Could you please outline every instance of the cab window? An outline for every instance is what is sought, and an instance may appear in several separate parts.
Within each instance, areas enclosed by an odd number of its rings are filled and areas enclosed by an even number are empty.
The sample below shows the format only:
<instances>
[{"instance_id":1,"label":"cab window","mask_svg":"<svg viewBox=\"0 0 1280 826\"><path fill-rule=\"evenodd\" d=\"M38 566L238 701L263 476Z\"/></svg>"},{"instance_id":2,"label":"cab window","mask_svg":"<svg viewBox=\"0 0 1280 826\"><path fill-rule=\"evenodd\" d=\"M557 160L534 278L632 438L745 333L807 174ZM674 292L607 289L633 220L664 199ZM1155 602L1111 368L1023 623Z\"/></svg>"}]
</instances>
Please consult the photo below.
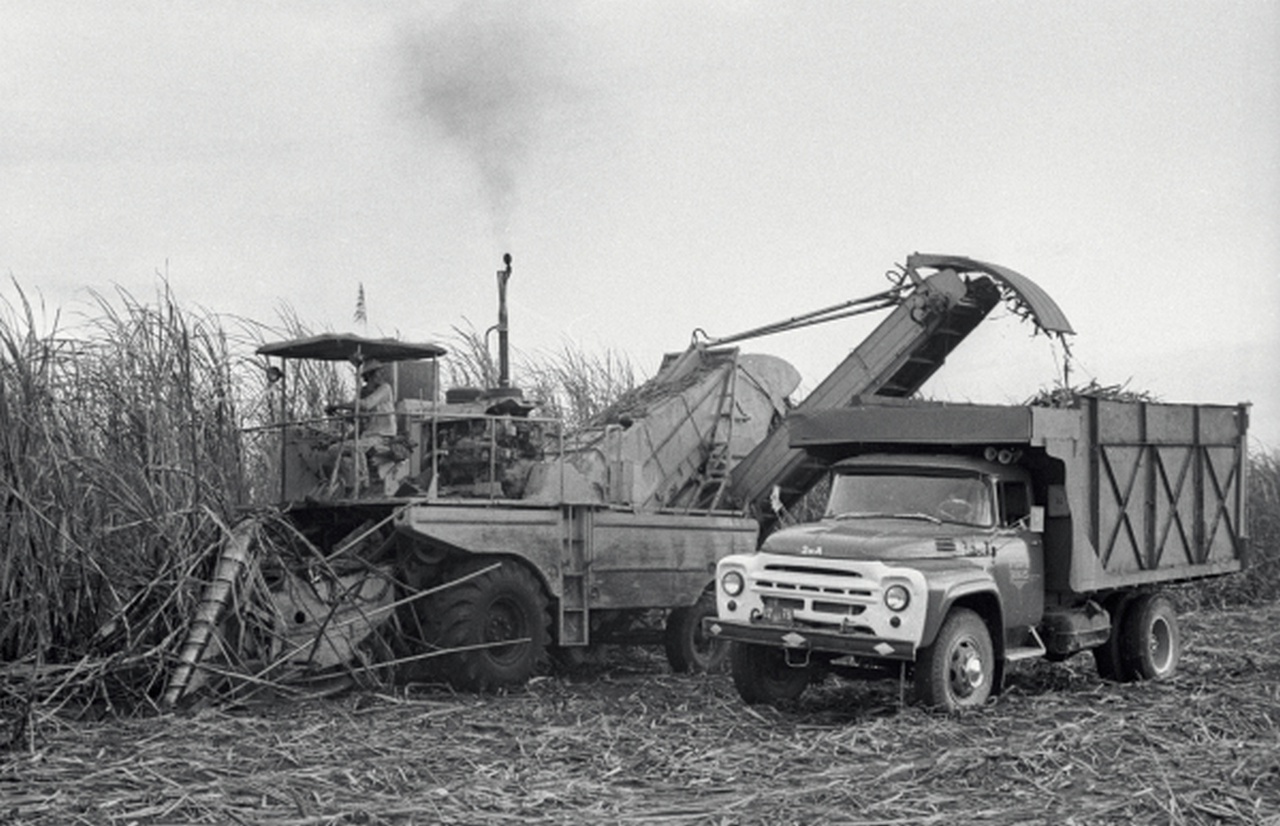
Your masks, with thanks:
<instances>
[{"instance_id":1,"label":"cab window","mask_svg":"<svg viewBox=\"0 0 1280 826\"><path fill-rule=\"evenodd\" d=\"M1031 499L1028 487L1023 481L1004 481L999 483L1000 523L1005 526L1010 526L1029 516L1031 511Z\"/></svg>"}]
</instances>

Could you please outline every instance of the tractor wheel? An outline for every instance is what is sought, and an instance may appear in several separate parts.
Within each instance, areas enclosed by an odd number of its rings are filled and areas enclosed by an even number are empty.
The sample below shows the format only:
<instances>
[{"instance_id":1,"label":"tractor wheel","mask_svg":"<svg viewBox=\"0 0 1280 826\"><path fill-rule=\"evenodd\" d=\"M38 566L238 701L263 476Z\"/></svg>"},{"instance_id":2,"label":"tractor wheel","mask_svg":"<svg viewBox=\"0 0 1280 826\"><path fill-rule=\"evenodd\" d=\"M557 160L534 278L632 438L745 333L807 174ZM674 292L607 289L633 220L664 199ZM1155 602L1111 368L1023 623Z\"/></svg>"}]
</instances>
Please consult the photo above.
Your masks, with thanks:
<instances>
[{"instance_id":1,"label":"tractor wheel","mask_svg":"<svg viewBox=\"0 0 1280 826\"><path fill-rule=\"evenodd\" d=\"M1171 601L1162 594L1150 593L1137 596L1126 611L1120 643L1121 657L1125 674L1129 679L1138 680L1165 679L1176 671L1181 656L1181 639L1176 612Z\"/></svg>"},{"instance_id":2,"label":"tractor wheel","mask_svg":"<svg viewBox=\"0 0 1280 826\"><path fill-rule=\"evenodd\" d=\"M915 685L917 696L925 705L949 711L978 707L985 703L992 693L995 670L994 650L989 629L978 613L966 608L955 608L945 619L933 644L920 652L915 668Z\"/></svg>"},{"instance_id":3,"label":"tractor wheel","mask_svg":"<svg viewBox=\"0 0 1280 826\"><path fill-rule=\"evenodd\" d=\"M1092 649L1096 669L1100 677L1107 681L1124 682L1132 680L1132 676L1127 674L1122 655L1122 643L1124 635L1124 623L1133 598L1132 593L1123 593L1114 596L1105 603L1110 616L1111 628L1109 636L1103 644Z\"/></svg>"},{"instance_id":4,"label":"tractor wheel","mask_svg":"<svg viewBox=\"0 0 1280 826\"><path fill-rule=\"evenodd\" d=\"M744 643L734 643L729 646L729 659L733 681L740 696L746 704L766 704L777 705L798 699L812 680L815 670L812 665L794 666L788 664L785 649Z\"/></svg>"},{"instance_id":5,"label":"tractor wheel","mask_svg":"<svg viewBox=\"0 0 1280 826\"><path fill-rule=\"evenodd\" d=\"M702 619L717 616L716 600L713 593L703 593L694 605L675 608L668 615L665 626L664 639L665 652L672 670L678 673L708 673L722 670L728 655L728 646L724 641L708 637L703 630Z\"/></svg>"},{"instance_id":6,"label":"tractor wheel","mask_svg":"<svg viewBox=\"0 0 1280 826\"><path fill-rule=\"evenodd\" d=\"M524 684L535 672L545 656L549 638L547 601L540 583L522 564L504 559L498 567L451 586L426 599L427 641L442 651L459 650L438 657L433 670L456 688L463 690L486 691ZM494 565L493 559L475 559L454 569L449 578L455 580Z\"/></svg>"}]
</instances>

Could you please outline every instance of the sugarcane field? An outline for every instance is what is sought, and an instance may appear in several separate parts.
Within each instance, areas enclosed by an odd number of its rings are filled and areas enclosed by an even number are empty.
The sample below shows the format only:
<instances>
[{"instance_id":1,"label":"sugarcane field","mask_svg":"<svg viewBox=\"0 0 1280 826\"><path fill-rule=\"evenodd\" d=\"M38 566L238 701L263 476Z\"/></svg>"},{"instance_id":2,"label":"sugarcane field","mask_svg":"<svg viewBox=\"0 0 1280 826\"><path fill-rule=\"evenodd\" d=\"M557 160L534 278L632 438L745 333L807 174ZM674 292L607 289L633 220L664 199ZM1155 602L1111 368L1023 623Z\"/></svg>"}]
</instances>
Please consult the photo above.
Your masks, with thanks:
<instances>
[{"instance_id":1,"label":"sugarcane field","mask_svg":"<svg viewBox=\"0 0 1280 826\"><path fill-rule=\"evenodd\" d=\"M1213 533L1250 538L1244 572L1175 581L1151 607L1159 634L1138 638L1160 673L1145 674L1128 658L1126 637L1088 624L1095 615L1136 615L1125 600L1084 599L1080 635L1054 633L1074 645L1109 639L1096 651L1054 647L1003 665L996 684L981 649L944 675L941 694L922 662L830 655L788 641L780 671L760 671L740 652L771 649L710 637L726 615L700 594L711 573L697 560L691 595L636 598L633 610L608 609L599 592L647 575L641 568L614 582L608 534L561 543L563 581L537 585L537 514L570 513L562 475L570 463L587 487L594 464L564 458L585 439L548 438L561 479L548 511L534 460L517 488L491 481L493 454L476 465L461 438L428 460L402 456L412 473L368 467L364 478L316 468L286 440L317 433L268 426L284 415L319 422L326 400L350 395L352 348L434 362L446 348L297 331L276 332L183 309L164 291L155 305L124 295L100 299L98 321L81 337L36 334L29 309L5 327L5 455L43 457L6 463L5 613L0 633L0 823L491 823L503 822L860 823L1173 823L1280 823L1278 532L1280 528L1280 466L1270 453L1248 455L1247 492L1239 443L1204 464L1220 498ZM715 422L726 375L771 390L740 404L767 420L771 394L795 389L787 371L769 359L709 357L698 344L642 383L615 353L598 358L570 349L540 367L501 351L496 365L478 335L457 333L458 384L489 382L505 389L475 406L472 392L412 438L435 445L454 422L532 421L506 374L516 371L539 384L529 395L562 402L556 413L591 441L592 422L625 417L628 430L679 434L701 409ZM688 484L696 507L679 508L679 490L650 510L632 544L670 530L701 542L740 535L739 523L704 503L734 481ZM1099 384L1044 390L1023 409L1069 414L1085 402L1112 416L1132 408L1178 415L1146 393ZM436 564L448 553L420 538L479 520L485 531L448 539L490 548L509 511L521 515L517 558L492 550L453 566ZM837 476L775 513L772 541L813 522ZM597 567L582 601L572 605L570 562L578 543ZM1193 519L1174 494L1161 522L1166 541ZM1017 273L960 259L936 263L943 278L960 266L1014 281ZM1186 475L1195 451L1171 454L1165 445L1159 472ZM646 512L634 502L600 510L589 525L602 532L611 512ZM1040 324L1056 309L1042 296L1027 323ZM1102 455L1131 486L1134 475L1109 448ZM667 582L680 570L677 556L654 561ZM897 406L891 430L909 427L913 407ZM625 493L636 501L649 489L638 473ZM533 614L521 614L523 592L540 592ZM782 627L814 634L820 625L795 619ZM377 486L378 473L395 475L396 491ZM1247 527L1230 508L1248 498ZM562 389L576 380L583 391L576 402ZM475 496L484 509L457 514ZM1012 290L988 301L1022 301ZM493 579L511 566L530 573ZM808 438L799 420L791 441Z\"/></svg>"},{"instance_id":2,"label":"sugarcane field","mask_svg":"<svg viewBox=\"0 0 1280 826\"><path fill-rule=\"evenodd\" d=\"M536 0L164 4L13 1L0 24L0 112L10 127L0 167L0 826L416 826L451 824L1280 826L1280 116L1279 3L808 3L582 3Z\"/></svg>"}]
</instances>

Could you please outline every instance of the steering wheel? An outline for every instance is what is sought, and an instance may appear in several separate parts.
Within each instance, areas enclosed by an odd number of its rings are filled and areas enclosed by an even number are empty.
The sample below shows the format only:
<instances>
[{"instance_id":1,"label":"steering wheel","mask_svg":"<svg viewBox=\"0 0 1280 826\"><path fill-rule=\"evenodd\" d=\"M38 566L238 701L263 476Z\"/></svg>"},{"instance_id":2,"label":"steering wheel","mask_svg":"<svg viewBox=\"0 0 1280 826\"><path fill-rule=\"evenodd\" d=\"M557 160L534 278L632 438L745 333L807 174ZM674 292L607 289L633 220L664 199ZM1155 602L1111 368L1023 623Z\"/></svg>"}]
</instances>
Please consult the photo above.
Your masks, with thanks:
<instances>
[{"instance_id":1,"label":"steering wheel","mask_svg":"<svg viewBox=\"0 0 1280 826\"><path fill-rule=\"evenodd\" d=\"M948 521L961 522L971 522L975 507L965 499L953 497L942 502L936 509L939 516Z\"/></svg>"}]
</instances>

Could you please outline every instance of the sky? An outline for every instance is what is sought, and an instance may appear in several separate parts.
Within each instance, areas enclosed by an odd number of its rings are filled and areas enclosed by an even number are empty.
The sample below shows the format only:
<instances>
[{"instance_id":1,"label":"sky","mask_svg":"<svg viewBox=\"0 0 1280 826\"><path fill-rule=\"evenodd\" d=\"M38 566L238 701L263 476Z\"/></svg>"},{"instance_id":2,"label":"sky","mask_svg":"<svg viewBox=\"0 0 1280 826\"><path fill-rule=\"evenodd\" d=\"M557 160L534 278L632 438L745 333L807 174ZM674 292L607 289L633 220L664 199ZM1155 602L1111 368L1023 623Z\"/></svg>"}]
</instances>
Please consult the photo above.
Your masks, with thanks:
<instances>
[{"instance_id":1,"label":"sky","mask_svg":"<svg viewBox=\"0 0 1280 826\"><path fill-rule=\"evenodd\" d=\"M722 336L882 290L886 273L914 251L968 256L1018 270L1050 294L1072 322L1071 383L1121 385L1173 402L1252 403L1253 445L1280 450L1280 3L1268 0L1148 2L837 2L830 0L431 3L298 0L175 3L5 0L0 15L0 296L34 293L51 313L89 304L89 290L156 296L163 278L181 304L271 324L290 312L310 328L433 341L495 323L502 253L514 256L509 292L512 346L529 358L571 347L624 356L645 376L698 329ZM1061 377L1063 351L999 308L922 390L932 398L1017 404ZM748 342L743 349L787 357L812 389L884 316L872 316ZM353 319L362 287L368 322Z\"/></svg>"}]
</instances>

